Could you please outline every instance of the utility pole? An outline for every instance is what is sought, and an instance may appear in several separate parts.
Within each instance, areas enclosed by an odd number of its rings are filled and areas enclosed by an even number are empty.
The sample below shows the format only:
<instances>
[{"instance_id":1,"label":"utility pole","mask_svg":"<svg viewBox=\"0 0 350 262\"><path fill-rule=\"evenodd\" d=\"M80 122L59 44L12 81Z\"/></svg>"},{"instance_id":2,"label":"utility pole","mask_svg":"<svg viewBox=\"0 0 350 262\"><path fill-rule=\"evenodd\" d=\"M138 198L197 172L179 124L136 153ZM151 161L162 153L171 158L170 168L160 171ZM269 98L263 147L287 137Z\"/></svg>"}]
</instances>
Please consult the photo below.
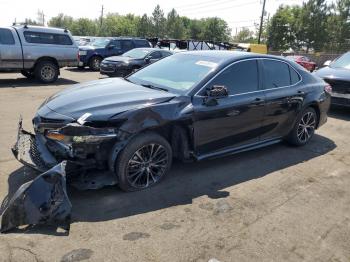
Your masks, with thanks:
<instances>
[{"instance_id":1,"label":"utility pole","mask_svg":"<svg viewBox=\"0 0 350 262\"><path fill-rule=\"evenodd\" d=\"M101 13L100 22L100 27L102 27L103 20L104 6L102 5Z\"/></svg>"},{"instance_id":2,"label":"utility pole","mask_svg":"<svg viewBox=\"0 0 350 262\"><path fill-rule=\"evenodd\" d=\"M259 33L258 40L258 44L260 44L262 31L263 21L264 16L265 12L265 8L266 0L263 0L263 5L261 17L260 24Z\"/></svg>"}]
</instances>

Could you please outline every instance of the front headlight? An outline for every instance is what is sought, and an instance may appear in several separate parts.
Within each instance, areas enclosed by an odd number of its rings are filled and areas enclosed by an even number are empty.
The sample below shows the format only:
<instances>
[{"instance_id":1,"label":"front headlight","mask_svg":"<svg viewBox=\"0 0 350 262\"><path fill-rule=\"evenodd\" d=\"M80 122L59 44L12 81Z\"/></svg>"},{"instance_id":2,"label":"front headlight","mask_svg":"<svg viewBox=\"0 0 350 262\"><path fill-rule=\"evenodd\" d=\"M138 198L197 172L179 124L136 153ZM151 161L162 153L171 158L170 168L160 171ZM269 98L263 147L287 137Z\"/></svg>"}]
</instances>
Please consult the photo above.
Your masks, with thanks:
<instances>
[{"instance_id":1,"label":"front headlight","mask_svg":"<svg viewBox=\"0 0 350 262\"><path fill-rule=\"evenodd\" d=\"M99 143L104 141L105 140L111 139L117 136L117 134L113 131L115 130L108 130L104 133L97 134L91 135L83 135L79 136L79 135L70 136L59 133L58 130L51 130L46 133L46 137L50 139L62 142L66 144L79 143Z\"/></svg>"},{"instance_id":2,"label":"front headlight","mask_svg":"<svg viewBox=\"0 0 350 262\"><path fill-rule=\"evenodd\" d=\"M79 50L79 55L82 56L87 55L87 51L83 50Z\"/></svg>"}]
</instances>

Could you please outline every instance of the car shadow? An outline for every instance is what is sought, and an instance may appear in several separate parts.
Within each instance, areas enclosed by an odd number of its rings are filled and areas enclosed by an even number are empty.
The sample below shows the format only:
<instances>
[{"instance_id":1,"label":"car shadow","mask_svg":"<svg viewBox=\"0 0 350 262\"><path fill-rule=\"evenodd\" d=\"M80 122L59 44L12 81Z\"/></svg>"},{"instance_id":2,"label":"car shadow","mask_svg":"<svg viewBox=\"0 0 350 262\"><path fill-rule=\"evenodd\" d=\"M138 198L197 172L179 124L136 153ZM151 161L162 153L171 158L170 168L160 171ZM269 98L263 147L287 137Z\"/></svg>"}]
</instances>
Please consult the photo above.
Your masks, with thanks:
<instances>
[{"instance_id":1,"label":"car shadow","mask_svg":"<svg viewBox=\"0 0 350 262\"><path fill-rule=\"evenodd\" d=\"M69 187L68 194L73 206L72 213L72 222L94 222L112 220L150 212L174 206L191 204L194 199L205 195L213 199L229 197L229 193L225 189L253 179L259 179L276 171L284 169L323 155L333 150L337 146L332 140L316 134L311 142L303 147L292 147L283 143L252 151L217 159L185 164L186 163L175 162L170 173L161 183L149 189L137 192L127 193L123 192L116 186L111 186L96 190L80 191ZM6 206L7 200L11 198L21 184L32 179L37 173L25 167L23 167L10 174L8 179L9 193L2 202L2 209ZM41 226L20 231L25 233L36 234L58 234L56 232L52 232L46 227Z\"/></svg>"},{"instance_id":2,"label":"car shadow","mask_svg":"<svg viewBox=\"0 0 350 262\"><path fill-rule=\"evenodd\" d=\"M0 88L23 88L37 86L53 86L70 85L78 83L77 81L59 77L56 82L49 84L44 84L34 79L28 79L24 77L17 77L17 75L13 77L15 78L1 79L0 80Z\"/></svg>"},{"instance_id":3,"label":"car shadow","mask_svg":"<svg viewBox=\"0 0 350 262\"><path fill-rule=\"evenodd\" d=\"M328 111L328 116L332 118L335 118L341 120L350 121L350 107L332 106L329 112Z\"/></svg>"}]
</instances>

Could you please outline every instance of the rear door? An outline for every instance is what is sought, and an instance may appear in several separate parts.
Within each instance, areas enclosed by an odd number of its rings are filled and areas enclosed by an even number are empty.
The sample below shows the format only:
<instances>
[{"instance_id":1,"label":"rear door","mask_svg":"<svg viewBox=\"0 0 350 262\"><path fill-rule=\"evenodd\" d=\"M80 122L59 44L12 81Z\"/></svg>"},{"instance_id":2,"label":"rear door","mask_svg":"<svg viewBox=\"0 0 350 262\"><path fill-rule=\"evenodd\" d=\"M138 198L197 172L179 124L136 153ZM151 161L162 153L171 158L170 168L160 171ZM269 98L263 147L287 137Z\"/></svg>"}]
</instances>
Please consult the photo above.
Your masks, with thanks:
<instances>
[{"instance_id":1,"label":"rear door","mask_svg":"<svg viewBox=\"0 0 350 262\"><path fill-rule=\"evenodd\" d=\"M14 29L10 28L0 28L0 68L3 69L19 69L23 68L22 50L20 42Z\"/></svg>"},{"instance_id":2,"label":"rear door","mask_svg":"<svg viewBox=\"0 0 350 262\"><path fill-rule=\"evenodd\" d=\"M280 60L268 59L263 59L259 61L261 63L263 70L263 88L265 91L265 97L266 101L265 108L265 113L263 123L264 134L262 134L261 139L264 140L278 138L287 135L293 125L297 113L300 107L302 106L304 98L304 92L303 87L301 84L301 77L294 68L287 63Z\"/></svg>"}]
</instances>

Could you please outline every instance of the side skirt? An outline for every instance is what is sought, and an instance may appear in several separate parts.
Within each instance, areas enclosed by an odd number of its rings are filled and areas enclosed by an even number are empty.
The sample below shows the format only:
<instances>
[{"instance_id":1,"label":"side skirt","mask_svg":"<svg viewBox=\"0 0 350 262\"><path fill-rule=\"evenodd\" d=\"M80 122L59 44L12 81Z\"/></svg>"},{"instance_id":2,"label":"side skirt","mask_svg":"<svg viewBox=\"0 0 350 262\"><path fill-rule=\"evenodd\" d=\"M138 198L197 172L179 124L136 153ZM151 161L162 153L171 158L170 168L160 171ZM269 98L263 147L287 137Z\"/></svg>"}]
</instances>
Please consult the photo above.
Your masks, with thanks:
<instances>
[{"instance_id":1,"label":"side skirt","mask_svg":"<svg viewBox=\"0 0 350 262\"><path fill-rule=\"evenodd\" d=\"M272 139L268 140L260 141L259 142L241 146L239 147L234 147L206 154L200 155L196 155L194 156L197 161L200 161L205 159L209 159L218 158L224 156L231 155L260 148L278 143L282 141L283 139L281 138L277 138L279 139Z\"/></svg>"}]
</instances>

